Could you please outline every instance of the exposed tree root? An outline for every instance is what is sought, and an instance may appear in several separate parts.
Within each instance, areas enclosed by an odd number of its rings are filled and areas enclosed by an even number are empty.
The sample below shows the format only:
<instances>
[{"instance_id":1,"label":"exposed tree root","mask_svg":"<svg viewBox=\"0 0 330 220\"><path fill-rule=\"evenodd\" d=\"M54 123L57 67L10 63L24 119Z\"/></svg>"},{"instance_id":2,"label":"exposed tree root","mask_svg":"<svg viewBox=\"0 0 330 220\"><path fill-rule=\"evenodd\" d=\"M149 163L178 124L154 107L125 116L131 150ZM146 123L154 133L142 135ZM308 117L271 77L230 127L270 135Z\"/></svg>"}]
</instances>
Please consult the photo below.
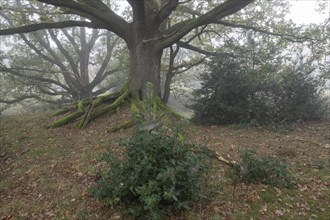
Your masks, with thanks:
<instances>
[{"instance_id":1,"label":"exposed tree root","mask_svg":"<svg viewBox=\"0 0 330 220\"><path fill-rule=\"evenodd\" d=\"M48 126L50 128L54 128L62 126L69 123L76 122L76 126L79 128L84 128L93 120L105 114L112 114L116 112L120 112L121 107L125 104L130 104L130 110L133 116L129 119L124 121L117 125L110 126L107 130L109 132L114 132L119 130L128 128L134 126L136 121L134 117L138 114L143 115L146 120L154 119L157 115L165 113L181 119L182 117L177 113L173 111L164 104L159 97L154 97L150 100L141 101L136 94L130 93L128 89L125 87L120 93L112 94L96 97L92 99L81 100L73 106L62 109L56 112L51 115L52 116L64 115L63 117L57 120Z\"/></svg>"},{"instance_id":2,"label":"exposed tree root","mask_svg":"<svg viewBox=\"0 0 330 220\"><path fill-rule=\"evenodd\" d=\"M107 129L108 132L115 132L122 129L126 129L131 127L135 125L133 124L135 124L134 119L130 119L130 120L125 121L121 123L118 125L113 126Z\"/></svg>"},{"instance_id":3,"label":"exposed tree root","mask_svg":"<svg viewBox=\"0 0 330 220\"><path fill-rule=\"evenodd\" d=\"M62 126L80 117L80 116L84 114L84 111L85 101L81 100L83 101L79 101L76 105L76 111L73 112L56 121L47 127L51 128L54 128ZM74 109L73 107L71 108L66 108L54 113L54 114L51 115L59 115L64 114L68 112L72 109Z\"/></svg>"},{"instance_id":4,"label":"exposed tree root","mask_svg":"<svg viewBox=\"0 0 330 220\"><path fill-rule=\"evenodd\" d=\"M59 110L51 114L50 113L50 117L52 117L64 114L74 109L71 107L66 107L64 108Z\"/></svg>"},{"instance_id":5,"label":"exposed tree root","mask_svg":"<svg viewBox=\"0 0 330 220\"><path fill-rule=\"evenodd\" d=\"M128 90L124 90L124 92L123 93L119 95L115 95L111 94L111 95L97 97L88 107L83 117L77 125L78 128L85 128L90 121L105 114L106 113L110 113L114 112L119 105L128 97ZM98 109L94 111L95 108L99 106L103 103L114 99L115 97L115 101L111 104L103 108Z\"/></svg>"}]
</instances>

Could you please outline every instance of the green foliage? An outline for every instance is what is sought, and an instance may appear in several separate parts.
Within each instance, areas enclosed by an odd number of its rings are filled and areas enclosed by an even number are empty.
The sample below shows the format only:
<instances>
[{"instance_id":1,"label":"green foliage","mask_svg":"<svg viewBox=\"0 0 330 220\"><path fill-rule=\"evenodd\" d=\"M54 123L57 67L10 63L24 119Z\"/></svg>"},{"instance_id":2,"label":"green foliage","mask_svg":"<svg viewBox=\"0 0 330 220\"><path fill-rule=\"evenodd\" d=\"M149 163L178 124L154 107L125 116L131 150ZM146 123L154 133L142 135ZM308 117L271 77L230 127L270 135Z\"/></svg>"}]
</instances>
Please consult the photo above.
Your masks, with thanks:
<instances>
[{"instance_id":1,"label":"green foliage","mask_svg":"<svg viewBox=\"0 0 330 220\"><path fill-rule=\"evenodd\" d=\"M195 91L195 103L191 106L194 111L193 121L200 123L223 124L239 123L268 124L275 122L289 122L313 120L322 118L325 112L325 101L321 96L323 81L319 78L313 76L315 68L310 65L302 59L295 63L282 67L269 63L252 66L248 65L249 55L237 57L222 57L214 58L209 64L209 71L203 74L201 78L202 84L201 88Z\"/></svg>"},{"instance_id":2,"label":"green foliage","mask_svg":"<svg viewBox=\"0 0 330 220\"><path fill-rule=\"evenodd\" d=\"M288 122L303 120L301 121L316 120L321 118L324 116L326 109L326 103L324 98L322 98L322 92L323 80L313 75L315 68L308 63L304 62L302 57L296 64L296 66L289 66L285 67L277 84L277 88L272 90L276 104L277 110L275 117L279 120L284 121L290 121Z\"/></svg>"},{"instance_id":3,"label":"green foliage","mask_svg":"<svg viewBox=\"0 0 330 220\"><path fill-rule=\"evenodd\" d=\"M143 217L153 219L163 219L167 211L177 211L187 209L200 197L200 191L205 179L207 173L210 167L210 163L205 154L198 152L204 152L200 146L182 141L182 136L176 131L168 130L161 129L151 132L144 130L136 131L133 136L122 142L126 149L122 159L118 159L109 154L105 158L111 168L98 180L96 184L91 190L92 194L99 199L104 201L108 206L120 206L125 214L131 215L135 218Z\"/></svg>"},{"instance_id":4,"label":"green foliage","mask_svg":"<svg viewBox=\"0 0 330 220\"><path fill-rule=\"evenodd\" d=\"M284 160L271 157L267 156L263 157L258 157L255 151L251 150L246 150L241 152L242 170L236 174L240 176L241 181L249 183L262 183L274 186L280 186L289 188L293 186L292 182L290 180L290 176L286 162Z\"/></svg>"},{"instance_id":5,"label":"green foliage","mask_svg":"<svg viewBox=\"0 0 330 220\"><path fill-rule=\"evenodd\" d=\"M269 82L266 74L260 74L260 72L254 71L249 71L244 59L236 59L233 57L221 58L220 57L214 59L210 64L210 71L201 76L202 86L199 90L196 90L194 94L196 98L195 102L192 106L194 113L193 120L196 122L218 124L243 123L245 122L262 121L268 120L273 113L273 103L266 98L270 95L266 89L272 87L272 82ZM271 67L264 66L261 71L267 72Z\"/></svg>"}]
</instances>

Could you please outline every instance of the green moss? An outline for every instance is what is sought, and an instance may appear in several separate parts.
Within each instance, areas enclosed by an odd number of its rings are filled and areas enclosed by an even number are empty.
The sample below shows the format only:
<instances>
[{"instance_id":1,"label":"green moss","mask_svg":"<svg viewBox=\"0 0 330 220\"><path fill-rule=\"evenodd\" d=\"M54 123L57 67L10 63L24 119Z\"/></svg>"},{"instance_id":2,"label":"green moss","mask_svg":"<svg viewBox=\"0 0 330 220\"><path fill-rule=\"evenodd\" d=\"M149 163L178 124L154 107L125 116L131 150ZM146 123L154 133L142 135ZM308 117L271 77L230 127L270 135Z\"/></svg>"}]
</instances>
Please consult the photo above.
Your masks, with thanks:
<instances>
[{"instance_id":1,"label":"green moss","mask_svg":"<svg viewBox=\"0 0 330 220\"><path fill-rule=\"evenodd\" d=\"M135 104L131 101L131 111L134 115L134 113L139 113L139 110Z\"/></svg>"},{"instance_id":2,"label":"green moss","mask_svg":"<svg viewBox=\"0 0 330 220\"><path fill-rule=\"evenodd\" d=\"M78 118L84 114L84 112L76 111L78 112L75 112L56 121L47 127L49 128L53 128L60 127L71 122L72 121Z\"/></svg>"},{"instance_id":3,"label":"green moss","mask_svg":"<svg viewBox=\"0 0 330 220\"><path fill-rule=\"evenodd\" d=\"M83 101L79 101L77 105L77 109L80 113L81 112L84 110L84 102Z\"/></svg>"},{"instance_id":4,"label":"green moss","mask_svg":"<svg viewBox=\"0 0 330 220\"><path fill-rule=\"evenodd\" d=\"M92 120L106 113L110 112L112 113L119 105L123 103L123 101L127 98L129 94L128 90L124 90L126 91L122 94L110 105L96 111L91 115L91 120Z\"/></svg>"},{"instance_id":5,"label":"green moss","mask_svg":"<svg viewBox=\"0 0 330 220\"><path fill-rule=\"evenodd\" d=\"M108 132L115 132L122 129L126 129L132 127L134 124L134 120L132 119L130 120L128 120L121 123L117 126L113 126L107 129Z\"/></svg>"},{"instance_id":6,"label":"green moss","mask_svg":"<svg viewBox=\"0 0 330 220\"><path fill-rule=\"evenodd\" d=\"M132 100L137 107L139 109L143 111L144 112L146 112L146 107L144 103L140 100L137 94L133 93L132 96Z\"/></svg>"}]
</instances>

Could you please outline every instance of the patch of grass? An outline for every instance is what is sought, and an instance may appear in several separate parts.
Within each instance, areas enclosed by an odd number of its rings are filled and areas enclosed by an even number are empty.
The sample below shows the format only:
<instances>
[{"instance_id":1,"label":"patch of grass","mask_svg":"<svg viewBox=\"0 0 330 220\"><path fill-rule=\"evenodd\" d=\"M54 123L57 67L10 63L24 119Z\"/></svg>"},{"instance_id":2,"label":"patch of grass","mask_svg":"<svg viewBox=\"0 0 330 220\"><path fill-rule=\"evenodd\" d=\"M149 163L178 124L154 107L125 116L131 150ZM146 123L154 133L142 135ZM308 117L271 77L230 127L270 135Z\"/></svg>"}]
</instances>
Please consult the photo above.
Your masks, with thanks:
<instances>
[{"instance_id":1,"label":"patch of grass","mask_svg":"<svg viewBox=\"0 0 330 220\"><path fill-rule=\"evenodd\" d=\"M215 213L211 215L210 220L223 220L223 218L217 213Z\"/></svg>"},{"instance_id":2,"label":"patch of grass","mask_svg":"<svg viewBox=\"0 0 330 220\"><path fill-rule=\"evenodd\" d=\"M296 189L292 189L284 188L282 189L281 189L283 193L282 199L283 198L287 199L286 200L286 201L291 202L293 201L291 200L293 200L295 196L297 196L298 193Z\"/></svg>"},{"instance_id":3,"label":"patch of grass","mask_svg":"<svg viewBox=\"0 0 330 220\"><path fill-rule=\"evenodd\" d=\"M330 201L330 188L327 188L325 191L323 196L326 201ZM328 207L328 208L330 212L330 207Z\"/></svg>"},{"instance_id":4,"label":"patch of grass","mask_svg":"<svg viewBox=\"0 0 330 220\"><path fill-rule=\"evenodd\" d=\"M330 165L328 159L318 159L314 161L312 165L312 167L317 169L319 170L323 170L329 168L330 168Z\"/></svg>"},{"instance_id":5,"label":"patch of grass","mask_svg":"<svg viewBox=\"0 0 330 220\"><path fill-rule=\"evenodd\" d=\"M271 203L275 201L276 199L276 190L273 188L267 188L266 190L261 192L260 195L260 197L262 202Z\"/></svg>"},{"instance_id":6,"label":"patch of grass","mask_svg":"<svg viewBox=\"0 0 330 220\"><path fill-rule=\"evenodd\" d=\"M236 130L243 130L250 127L255 127L255 125L250 123L238 123L234 124L229 124L228 127L233 129Z\"/></svg>"},{"instance_id":7,"label":"patch of grass","mask_svg":"<svg viewBox=\"0 0 330 220\"><path fill-rule=\"evenodd\" d=\"M26 209L26 202L28 202L23 199L20 199L20 200L13 202L8 203L6 204L2 204L1 211L6 212L12 211L13 213L13 211L17 213L21 212Z\"/></svg>"},{"instance_id":8,"label":"patch of grass","mask_svg":"<svg viewBox=\"0 0 330 220\"><path fill-rule=\"evenodd\" d=\"M324 212L320 213L317 217L317 220L329 220L330 212L330 208L329 208Z\"/></svg>"},{"instance_id":9,"label":"patch of grass","mask_svg":"<svg viewBox=\"0 0 330 220\"><path fill-rule=\"evenodd\" d=\"M86 166L88 167L83 167L82 170L83 172L89 175L94 175L98 173L100 168L95 164L96 165L91 164L89 165Z\"/></svg>"},{"instance_id":10,"label":"patch of grass","mask_svg":"<svg viewBox=\"0 0 330 220\"><path fill-rule=\"evenodd\" d=\"M16 141L16 143L15 141L11 147L13 148L11 149L15 151L16 150L20 150L25 147L18 141Z\"/></svg>"},{"instance_id":11,"label":"patch of grass","mask_svg":"<svg viewBox=\"0 0 330 220\"><path fill-rule=\"evenodd\" d=\"M232 217L231 215L232 219L243 220L249 220L251 219L250 216L247 215L247 213L244 213L239 211L235 211L232 215Z\"/></svg>"},{"instance_id":12,"label":"patch of grass","mask_svg":"<svg viewBox=\"0 0 330 220\"><path fill-rule=\"evenodd\" d=\"M1 176L0 185L0 191L10 189L14 189L17 184L16 181L15 181L11 179L3 178L5 177Z\"/></svg>"},{"instance_id":13,"label":"patch of grass","mask_svg":"<svg viewBox=\"0 0 330 220\"><path fill-rule=\"evenodd\" d=\"M34 159L35 159L41 156L44 152L45 151L39 148L34 148L32 149L28 152L30 156Z\"/></svg>"},{"instance_id":14,"label":"patch of grass","mask_svg":"<svg viewBox=\"0 0 330 220\"><path fill-rule=\"evenodd\" d=\"M2 137L0 137L0 154L4 149L3 150L4 147L4 138Z\"/></svg>"},{"instance_id":15,"label":"patch of grass","mask_svg":"<svg viewBox=\"0 0 330 220\"><path fill-rule=\"evenodd\" d=\"M308 201L307 199L307 203L310 207L314 207L317 206L317 202L315 200L309 199Z\"/></svg>"},{"instance_id":16,"label":"patch of grass","mask_svg":"<svg viewBox=\"0 0 330 220\"><path fill-rule=\"evenodd\" d=\"M266 127L271 131L277 133L279 135L285 135L289 134L297 129L298 125L298 123L290 122L285 122L281 123L273 123Z\"/></svg>"},{"instance_id":17,"label":"patch of grass","mask_svg":"<svg viewBox=\"0 0 330 220\"><path fill-rule=\"evenodd\" d=\"M292 158L297 156L297 152L296 149L289 147L281 147L276 150L276 154L281 157L285 157Z\"/></svg>"},{"instance_id":18,"label":"patch of grass","mask_svg":"<svg viewBox=\"0 0 330 220\"><path fill-rule=\"evenodd\" d=\"M78 211L77 214L77 218L80 220L84 220L88 219L88 217L84 211Z\"/></svg>"},{"instance_id":19,"label":"patch of grass","mask_svg":"<svg viewBox=\"0 0 330 220\"><path fill-rule=\"evenodd\" d=\"M66 217L60 217L56 216L55 215L54 220L70 220Z\"/></svg>"},{"instance_id":20,"label":"patch of grass","mask_svg":"<svg viewBox=\"0 0 330 220\"><path fill-rule=\"evenodd\" d=\"M109 149L111 146L111 145L109 141L105 140L101 139L103 140L99 140L98 143L101 147L105 149Z\"/></svg>"},{"instance_id":21,"label":"patch of grass","mask_svg":"<svg viewBox=\"0 0 330 220\"><path fill-rule=\"evenodd\" d=\"M193 210L187 210L187 211L183 213L184 218L187 220L199 220L198 214Z\"/></svg>"}]
</instances>

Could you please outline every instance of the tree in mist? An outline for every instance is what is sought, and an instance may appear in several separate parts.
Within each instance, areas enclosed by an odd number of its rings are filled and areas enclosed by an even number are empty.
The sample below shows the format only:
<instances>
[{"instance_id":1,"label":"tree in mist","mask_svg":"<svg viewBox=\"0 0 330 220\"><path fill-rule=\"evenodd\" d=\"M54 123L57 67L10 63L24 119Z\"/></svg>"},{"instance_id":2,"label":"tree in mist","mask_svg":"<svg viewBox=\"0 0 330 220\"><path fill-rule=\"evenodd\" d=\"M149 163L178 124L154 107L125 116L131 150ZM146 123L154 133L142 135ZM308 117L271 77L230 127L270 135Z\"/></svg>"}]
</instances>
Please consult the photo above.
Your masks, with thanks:
<instances>
[{"instance_id":1,"label":"tree in mist","mask_svg":"<svg viewBox=\"0 0 330 220\"><path fill-rule=\"evenodd\" d=\"M160 78L162 54L165 49L175 44L198 49L198 45L186 39L189 34L214 25L229 28L247 29L265 34L280 37L287 40L300 42L312 39L303 34L299 34L298 29L291 26L287 27L282 24L278 26L271 19L265 21L263 12L257 15L247 13L243 14L244 10L249 11L257 4L257 8L260 12L266 4L261 1L246 0L208 1L150 0L127 0L129 16L125 17L115 12L116 8L108 6L105 1L99 0L90 1L86 0L77 1L69 0L36 0L38 1L26 1L31 4L45 3L47 5L55 6L56 13L76 15L77 19L63 20L56 19L56 14L52 14L50 21L35 18L32 24L23 19L21 24L13 28L5 28L0 31L0 35L7 35L31 32L48 28L64 28L76 26L98 29L105 29L115 34L125 41L129 52L130 62L130 67L128 79L121 93L99 97L92 101L78 103L76 111L59 121L54 123L53 126L59 126L77 118L81 116L80 126L83 127L92 119L115 109L125 100L135 100L135 104L147 97L148 93L145 84L151 82L154 101L155 110L169 110L160 100L161 95ZM111 100L115 102L94 112L94 109L102 103ZM278 6L286 7L284 3ZM3 10L7 10L4 5ZM207 51L207 47L202 50Z\"/></svg>"},{"instance_id":2,"label":"tree in mist","mask_svg":"<svg viewBox=\"0 0 330 220\"><path fill-rule=\"evenodd\" d=\"M28 34L22 34L16 35L9 39L7 45L9 45L5 52L7 55L2 57L2 61L0 67L1 74L4 81L11 81L10 86L7 86L7 92L2 94L0 102L4 103L11 104L27 99L36 99L40 101L57 104L69 103L87 98L91 98L104 93L115 87L120 85L120 80L118 74L123 72L118 70L120 63L114 63L113 55L117 56L114 51L120 47L119 39L113 34L109 32L96 29L87 29L84 27L73 27L61 29L47 29L41 30ZM0 14L10 28L15 26L15 13L5 13L0 12ZM40 4L37 8L32 5L27 8L36 13L46 13L47 9ZM16 2L20 5L20 0ZM69 16L63 16L63 19Z\"/></svg>"}]
</instances>

